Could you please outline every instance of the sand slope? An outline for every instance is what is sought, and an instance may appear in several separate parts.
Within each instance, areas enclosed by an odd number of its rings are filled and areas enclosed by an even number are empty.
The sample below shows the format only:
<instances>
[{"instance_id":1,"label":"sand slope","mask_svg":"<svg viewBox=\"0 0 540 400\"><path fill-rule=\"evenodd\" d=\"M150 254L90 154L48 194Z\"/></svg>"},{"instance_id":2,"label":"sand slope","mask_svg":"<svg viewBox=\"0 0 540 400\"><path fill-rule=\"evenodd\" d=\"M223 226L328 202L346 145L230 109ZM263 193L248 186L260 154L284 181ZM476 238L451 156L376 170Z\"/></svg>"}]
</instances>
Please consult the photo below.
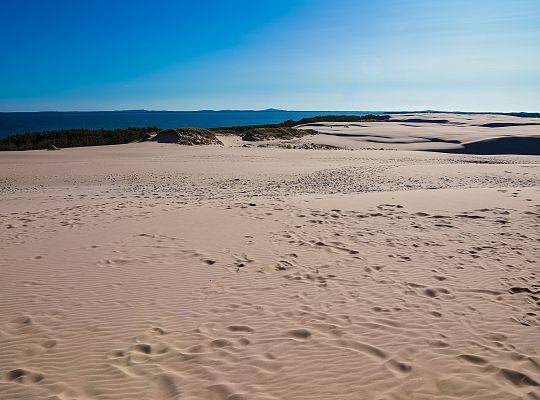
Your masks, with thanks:
<instances>
[{"instance_id":1,"label":"sand slope","mask_svg":"<svg viewBox=\"0 0 540 400\"><path fill-rule=\"evenodd\" d=\"M400 151L289 150L276 148L242 148L224 138L225 146L182 146L154 143L0 154L1 227L0 232L0 400L9 399L467 399L535 399L540 397L539 241L540 171L537 156L482 156Z\"/></svg>"},{"instance_id":2,"label":"sand slope","mask_svg":"<svg viewBox=\"0 0 540 400\"><path fill-rule=\"evenodd\" d=\"M300 128L318 130L322 135L315 138L305 138L304 140L356 149L389 149L441 151L468 154L517 154L540 155L540 121L536 118L524 118L500 115L483 114L417 114L393 114L389 122L377 123L318 123L301 125Z\"/></svg>"}]
</instances>

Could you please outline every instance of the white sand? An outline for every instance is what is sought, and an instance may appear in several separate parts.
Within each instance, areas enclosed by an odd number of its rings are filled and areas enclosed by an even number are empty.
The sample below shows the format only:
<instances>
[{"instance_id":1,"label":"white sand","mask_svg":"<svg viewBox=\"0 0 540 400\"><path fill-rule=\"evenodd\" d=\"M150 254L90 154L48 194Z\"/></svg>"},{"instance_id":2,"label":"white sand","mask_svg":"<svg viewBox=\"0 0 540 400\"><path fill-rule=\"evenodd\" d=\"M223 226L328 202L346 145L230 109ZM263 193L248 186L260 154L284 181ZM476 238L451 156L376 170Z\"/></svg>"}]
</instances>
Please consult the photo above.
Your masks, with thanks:
<instances>
[{"instance_id":1,"label":"white sand","mask_svg":"<svg viewBox=\"0 0 540 400\"><path fill-rule=\"evenodd\" d=\"M540 159L534 156L478 156L406 151L291 150L275 148L242 148L234 138L223 138L226 146L187 147L154 143L0 154L0 399L7 399L447 399L540 399L539 257ZM409 133L384 127L399 137Z\"/></svg>"},{"instance_id":2,"label":"white sand","mask_svg":"<svg viewBox=\"0 0 540 400\"><path fill-rule=\"evenodd\" d=\"M472 143L477 143L477 147L482 148L494 139L508 137L514 140L535 139L533 146L540 147L540 119L484 114L473 115L467 114L460 115L443 113L431 114L419 114L392 114L390 122L326 123L320 123L301 125L300 128L314 129L322 133L320 136L303 138L303 141L340 146L355 149L388 149L411 150L462 150ZM497 152L504 153L505 149L498 146Z\"/></svg>"}]
</instances>

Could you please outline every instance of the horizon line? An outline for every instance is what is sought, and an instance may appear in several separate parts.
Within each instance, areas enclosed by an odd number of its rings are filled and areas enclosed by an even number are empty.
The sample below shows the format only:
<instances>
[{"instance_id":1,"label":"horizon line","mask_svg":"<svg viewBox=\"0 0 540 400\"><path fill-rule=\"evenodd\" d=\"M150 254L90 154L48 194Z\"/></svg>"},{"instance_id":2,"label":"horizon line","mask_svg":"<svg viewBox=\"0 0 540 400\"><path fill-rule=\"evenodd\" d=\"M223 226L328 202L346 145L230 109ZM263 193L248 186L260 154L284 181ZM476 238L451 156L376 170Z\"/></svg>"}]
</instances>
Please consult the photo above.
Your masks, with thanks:
<instances>
[{"instance_id":1,"label":"horizon line","mask_svg":"<svg viewBox=\"0 0 540 400\"><path fill-rule=\"evenodd\" d=\"M157 109L125 109L103 110L49 110L27 111L0 111L0 114L23 113L85 113L108 112L349 112L382 113L446 113L479 114L498 114L521 113L538 113L539 111L509 111L463 110L448 110L438 109L408 110L404 109L400 110L383 110L327 109L289 109L267 108L265 109L209 109L179 110Z\"/></svg>"}]
</instances>

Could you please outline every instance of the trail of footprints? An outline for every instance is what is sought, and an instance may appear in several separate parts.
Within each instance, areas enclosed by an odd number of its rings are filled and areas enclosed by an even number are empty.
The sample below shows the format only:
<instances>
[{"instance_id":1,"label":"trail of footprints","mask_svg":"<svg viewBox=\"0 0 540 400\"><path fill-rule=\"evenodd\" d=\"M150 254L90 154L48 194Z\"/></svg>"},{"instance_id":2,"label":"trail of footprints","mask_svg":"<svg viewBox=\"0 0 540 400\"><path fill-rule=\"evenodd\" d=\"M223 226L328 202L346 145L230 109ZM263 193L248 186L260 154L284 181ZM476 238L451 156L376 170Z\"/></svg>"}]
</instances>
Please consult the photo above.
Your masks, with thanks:
<instances>
[{"instance_id":1,"label":"trail of footprints","mask_svg":"<svg viewBox=\"0 0 540 400\"><path fill-rule=\"evenodd\" d=\"M255 330L247 325L230 325L221 329L214 327L201 327L188 334L169 334L165 329L157 327L152 328L150 333L135 339L133 344L126 348L112 351L109 356L110 363L129 376L136 378L146 378L156 383L156 394L159 399L181 399L186 392L193 391L202 395L206 398L229 400L249 398L249 392L243 392L241 384L226 381L219 370L227 370L226 366L244 362L266 373L273 373L282 368L271 353L259 355L246 354L246 350L251 343L250 336ZM180 347L185 340L185 335L197 338L196 343ZM194 385L187 385L191 381L196 381Z\"/></svg>"},{"instance_id":2,"label":"trail of footprints","mask_svg":"<svg viewBox=\"0 0 540 400\"><path fill-rule=\"evenodd\" d=\"M397 220L413 221L411 227L424 230L427 224L443 229L459 228L467 236L466 224L473 222L488 226L506 225L511 217L515 228L497 233L502 238L485 244L485 239L469 235L469 239L454 239L449 231L449 239L434 241L419 237L412 247L442 247L441 243L455 243L457 256L445 254L451 265L456 270L471 268L487 269L468 260L491 258L500 264L502 260L521 259L525 249L516 246L508 248L503 237L520 236L527 240L531 238L519 231L519 225L515 220L538 216L538 206L531 206L537 211L526 211L522 213L499 208L457 213L453 215L431 215L420 211L411 216L398 205L381 203L376 212L364 213L348 212L340 210L303 212L295 215L302 221L276 237L276 241L283 241L290 245L322 250L339 258L344 254L351 260L357 258L357 264L365 253L360 250L367 242L361 238L373 236L371 226L354 236L345 235L350 229L339 225L356 224L359 219L385 217L383 223L390 227ZM540 283L535 273L522 280L529 286L517 286L516 276L503 282L508 290L461 288L455 294L446 287L429 284L406 283L404 294L424 296L439 301L454 301L461 292L482 296L496 296L498 303L507 304L510 295L526 296L531 309L515 319L517 323L527 326L540 326L537 309L540 305ZM279 262L276 268L289 281L300 283L312 283L324 290L330 282L335 285L352 284L356 282L336 276L335 269L329 274L322 273L319 268L302 266L302 260L290 257ZM485 358L472 354L463 354L456 357L471 365L481 366L486 373L494 374L512 386L522 388L533 398L538 395L528 389L540 386L538 381L525 372L506 367L494 365ZM354 349L359 349L383 360L387 358L384 352L356 342L341 340L340 345ZM456 278L449 267L434 268L432 278L435 282L443 283ZM533 357L519 354L513 351L512 361L524 359L526 369L532 369L540 373L540 362ZM414 366L390 359L385 362L391 370L402 373L410 372ZM313 238L313 226L325 226L325 233L331 232L339 240ZM397 262L412 262L415 257L414 249L410 255L390 253L389 258L397 258ZM305 340L311 337L311 331L304 329L291 331L292 336L299 340ZM410 250L411 242L394 243L392 238L386 238L385 248L397 246ZM431 340L430 344L435 347L446 348L450 345L443 340ZM364 271L368 272L382 269L382 266L364 264ZM440 311L432 310L431 314L438 318L444 317ZM373 307L373 311L384 312L382 307ZM401 280L390 280L395 284L402 286ZM465 247L466 243L483 243ZM381 220L375 225L381 230ZM502 268L513 268L509 263Z\"/></svg>"},{"instance_id":3,"label":"trail of footprints","mask_svg":"<svg viewBox=\"0 0 540 400\"><path fill-rule=\"evenodd\" d=\"M15 364L25 365L47 357L51 352L55 352L58 344L58 340L51 338L49 328L31 315L21 315L0 327L0 333L4 333L0 337L6 344L10 342L18 343L14 356ZM5 383L25 387L30 391L26 392L30 398L44 398L52 400L75 399L79 398L76 392L63 383L50 378L45 369L24 366L7 369L0 378L0 384ZM40 315L38 319L44 321L62 318L57 312L49 315Z\"/></svg>"},{"instance_id":4,"label":"trail of footprints","mask_svg":"<svg viewBox=\"0 0 540 400\"><path fill-rule=\"evenodd\" d=\"M110 363L129 377L135 379L147 379L154 383L157 399L181 399L183 394L194 392L206 398L229 400L254 398L253 388L240 382L232 382L227 379L227 372L236 368L254 371L265 376L281 373L283 367L279 357L269 348L267 352L250 351L253 340L266 340L252 337L258 332L250 326L238 324L221 327L214 324L205 324L189 334L182 334L178 332L167 332L165 328L153 327L148 332L133 340L132 344L123 349L112 350L108 357ZM312 327L283 330L272 342L274 346L284 343L305 343L324 339L319 345L345 349L371 358L379 362L398 376L407 375L412 369L412 365L397 360L389 356L387 352L374 346L346 338L346 333L335 324L313 323ZM196 339L195 344L183 345L186 335ZM188 382L198 382L194 386Z\"/></svg>"},{"instance_id":5,"label":"trail of footprints","mask_svg":"<svg viewBox=\"0 0 540 400\"><path fill-rule=\"evenodd\" d=\"M444 315L438 303L453 300L462 293L478 296L490 296L500 302L515 301L522 315L516 316L515 323L527 327L538 327L540 285L537 274L520 279L513 277L504 282L508 290L462 288L454 293L443 284L454 279L455 270L471 268L471 260L477 260L480 254L493 258L502 256L493 249L505 249L504 238L509 235L520 235L515 231L500 231L501 243L475 244L481 240L474 237L451 239L458 250L447 260L450 266L440 265L431 272L432 283L401 280L402 275L381 274L398 263L408 265L419 255L416 249L423 248L436 256L438 246L435 241L419 235L413 243L397 242L391 235L392 224L412 220L411 229L421 231L429 224L436 226L451 238L455 226L467 231L462 224L474 223L506 225L510 212L502 209L485 209L452 215L409 214L398 204L380 204L374 212L362 213L339 210L323 211L317 210L299 213L286 231L275 235L275 242L286 244L290 250L277 260L273 272L289 284L307 286L323 292L329 285L338 286L339 294L328 307L359 300L357 289L370 290L366 283L377 288L390 286L404 295L407 301L422 296L433 302L423 311L440 320ZM228 380L227 371L236 367L249 365L264 374L279 374L283 367L280 356L271 351L262 353L249 350L261 332L252 326L240 323L223 326L203 326L188 334L155 326L121 348L112 350L107 355L108 363L130 379L148 379L152 384L153 398L166 400L181 399L193 391L199 395L218 400L238 400L250 398L251 387ZM296 312L284 311L281 317L297 327L276 332L274 342L279 344L284 341L301 345L316 343L323 337L325 344L366 356L383 365L396 376L405 377L415 372L415 364L394 357L387 351L349 334L346 328L350 321L348 316L329 315L321 304L315 307L309 305L310 298L302 295L300 289L296 298L301 304ZM493 335L490 342L492 357L466 353L454 355L457 360L488 375L495 375L508 384L526 392L533 400L536 392L531 391L540 385L536 378L526 371L535 371L540 375L540 362L536 357L520 353L503 335ZM57 398L76 398L75 394L60 383L49 382L45 371L14 367L3 374L3 381L10 384L55 387ZM365 247L375 234L380 235L380 229L388 229L383 248L393 252L388 262L366 260ZM2 327L9 337L21 337L35 329L37 325L31 316L22 316ZM57 344L56 339L44 338L21 352L21 357L39 357L54 349ZM247 254L233 255L231 271L239 272L250 271L258 263ZM318 263L307 263L295 248L308 249L315 254L323 254ZM429 338L428 345L436 349L449 349L452 345L444 338ZM500 365L502 354L522 363L523 371ZM355 268L355 274L340 274L336 268L327 266L328 260ZM397 303L393 308L374 305L371 309L375 315L400 311ZM353 225L374 218L379 220L376 225L353 229L357 234L347 235ZM367 316L364 326L389 326L393 324ZM512 257L523 262L521 257L523 249L516 246L507 250ZM216 261L197 253L195 257L212 269ZM104 266L122 268L123 259L106 260ZM149 238L166 243L176 238L153 237ZM285 208L274 207L273 212L291 212ZM527 218L538 216L534 211L528 211ZM190 381L197 381L198 390ZM148 237L141 234L139 239L144 240ZM39 284L28 280L29 285Z\"/></svg>"}]
</instances>

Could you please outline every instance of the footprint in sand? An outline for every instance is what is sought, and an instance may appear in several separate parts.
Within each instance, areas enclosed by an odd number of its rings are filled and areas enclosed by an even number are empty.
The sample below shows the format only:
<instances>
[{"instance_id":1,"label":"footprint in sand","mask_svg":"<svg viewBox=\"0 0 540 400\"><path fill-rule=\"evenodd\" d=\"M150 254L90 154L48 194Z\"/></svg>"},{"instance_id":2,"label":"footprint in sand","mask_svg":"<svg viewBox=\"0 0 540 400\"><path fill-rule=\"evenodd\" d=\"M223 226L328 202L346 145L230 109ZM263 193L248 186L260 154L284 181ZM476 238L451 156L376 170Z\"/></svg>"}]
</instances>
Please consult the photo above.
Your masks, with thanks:
<instances>
[{"instance_id":1,"label":"footprint in sand","mask_svg":"<svg viewBox=\"0 0 540 400\"><path fill-rule=\"evenodd\" d=\"M232 326L228 326L227 329L232 332L244 332L253 333L254 331L254 329L248 326L242 325L230 325Z\"/></svg>"},{"instance_id":2,"label":"footprint in sand","mask_svg":"<svg viewBox=\"0 0 540 400\"><path fill-rule=\"evenodd\" d=\"M215 383L217 384L210 385L206 387L209 393L208 400L245 400L251 397L246 394L239 392L235 385L228 383Z\"/></svg>"},{"instance_id":3,"label":"footprint in sand","mask_svg":"<svg viewBox=\"0 0 540 400\"><path fill-rule=\"evenodd\" d=\"M211 341L210 344L213 348L218 348L231 347L233 344L229 340L220 338L222 339L216 339Z\"/></svg>"},{"instance_id":4,"label":"footprint in sand","mask_svg":"<svg viewBox=\"0 0 540 400\"><path fill-rule=\"evenodd\" d=\"M149 330L153 333L157 335L165 335L166 333L164 329L160 327L153 327Z\"/></svg>"},{"instance_id":5,"label":"footprint in sand","mask_svg":"<svg viewBox=\"0 0 540 400\"><path fill-rule=\"evenodd\" d=\"M57 341L53 339L49 339L42 342L38 344L31 344L22 351L23 357L27 357L32 358L39 355L46 353L57 345Z\"/></svg>"},{"instance_id":6,"label":"footprint in sand","mask_svg":"<svg viewBox=\"0 0 540 400\"><path fill-rule=\"evenodd\" d=\"M536 387L540 386L540 384L531 378L529 376L518 371L513 370L504 368L501 368L499 372L500 376L501 376L508 381L514 385L519 387L530 386Z\"/></svg>"},{"instance_id":7,"label":"footprint in sand","mask_svg":"<svg viewBox=\"0 0 540 400\"><path fill-rule=\"evenodd\" d=\"M457 358L467 361L467 362L479 365L483 365L487 364L487 360L479 356L475 355L467 354L462 354L464 355L459 355Z\"/></svg>"},{"instance_id":8,"label":"footprint in sand","mask_svg":"<svg viewBox=\"0 0 540 400\"><path fill-rule=\"evenodd\" d=\"M131 350L137 352L149 355L152 354L162 354L166 353L169 349L168 347L162 344L154 344L154 345L143 343L138 343L131 347Z\"/></svg>"},{"instance_id":9,"label":"footprint in sand","mask_svg":"<svg viewBox=\"0 0 540 400\"><path fill-rule=\"evenodd\" d=\"M301 328L299 329L289 330L287 333L288 336L294 339L299 340L306 340L310 338L311 338L312 334L308 329Z\"/></svg>"},{"instance_id":10,"label":"footprint in sand","mask_svg":"<svg viewBox=\"0 0 540 400\"><path fill-rule=\"evenodd\" d=\"M44 378L44 375L38 372L35 372L23 369L14 369L6 372L6 379L8 382L12 382L24 384L32 384L41 382Z\"/></svg>"},{"instance_id":11,"label":"footprint in sand","mask_svg":"<svg viewBox=\"0 0 540 400\"><path fill-rule=\"evenodd\" d=\"M390 370L396 373L401 374L405 374L409 373L412 369L411 365L406 363L397 361L393 359L389 359L385 364Z\"/></svg>"}]
</instances>

